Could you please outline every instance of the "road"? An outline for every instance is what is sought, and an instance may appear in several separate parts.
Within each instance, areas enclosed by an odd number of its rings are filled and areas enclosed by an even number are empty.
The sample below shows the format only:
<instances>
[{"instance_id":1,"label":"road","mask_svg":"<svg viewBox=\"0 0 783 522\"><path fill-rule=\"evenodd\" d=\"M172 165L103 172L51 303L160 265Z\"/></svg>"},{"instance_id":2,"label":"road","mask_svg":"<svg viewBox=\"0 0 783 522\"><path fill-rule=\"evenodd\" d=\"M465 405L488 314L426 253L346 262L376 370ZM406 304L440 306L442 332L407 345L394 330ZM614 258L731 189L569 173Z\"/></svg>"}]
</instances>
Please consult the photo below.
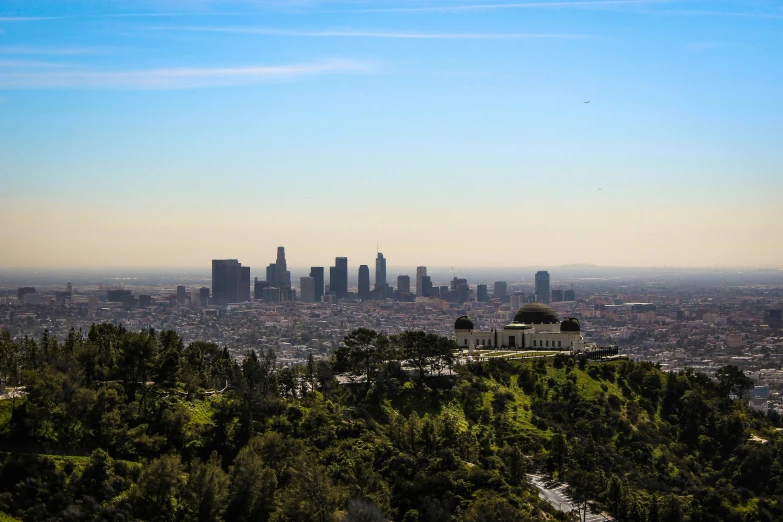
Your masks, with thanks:
<instances>
[{"instance_id":1,"label":"road","mask_svg":"<svg viewBox=\"0 0 783 522\"><path fill-rule=\"evenodd\" d=\"M535 486L539 493L540 498L547 501L556 509L563 512L568 512L575 511L577 508L570 497L567 492L568 486L567 484L559 482L552 487L548 488L544 485L550 481L546 476L529 474L527 476L530 482ZM605 522L614 520L608 515L604 513L599 514L587 513L586 522Z\"/></svg>"},{"instance_id":2,"label":"road","mask_svg":"<svg viewBox=\"0 0 783 522\"><path fill-rule=\"evenodd\" d=\"M13 393L15 392L17 398L24 396L27 393L24 391L24 387L20 387L16 388L7 388L4 393L0 393L0 400L4 400L13 398Z\"/></svg>"}]
</instances>

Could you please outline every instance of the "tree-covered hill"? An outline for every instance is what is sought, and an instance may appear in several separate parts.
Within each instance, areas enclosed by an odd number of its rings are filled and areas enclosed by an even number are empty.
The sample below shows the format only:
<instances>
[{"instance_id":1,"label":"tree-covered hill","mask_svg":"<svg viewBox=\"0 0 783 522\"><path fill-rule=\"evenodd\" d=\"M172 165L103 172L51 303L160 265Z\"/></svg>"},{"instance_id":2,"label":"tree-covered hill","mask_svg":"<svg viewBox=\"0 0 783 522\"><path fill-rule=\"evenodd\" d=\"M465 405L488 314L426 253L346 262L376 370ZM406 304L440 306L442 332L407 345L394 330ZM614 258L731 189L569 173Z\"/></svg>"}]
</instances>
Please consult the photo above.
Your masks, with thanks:
<instances>
[{"instance_id":1,"label":"tree-covered hill","mask_svg":"<svg viewBox=\"0 0 783 522\"><path fill-rule=\"evenodd\" d=\"M365 329L354 331L330 360L310 360L300 367L279 368L274 352L248 353L240 363L213 344L197 342L186 346L175 332L133 331L102 323L83 336L75 331L62 343L46 335L42 339L17 341L0 335L0 372L8 386L25 385L26 395L0 401L0 511L20 520L345 521L491 521L568 520L540 499L525 474L540 471L570 483L575 500L590 501L620 519L631 522L783 520L783 436L776 429L778 419L753 415L739 399L751 384L737 368L725 367L714 381L698 373L665 374L649 363L618 362L588 363L564 356L456 365L452 341L416 331L390 337ZM337 374L353 378L353 383L338 385Z\"/></svg>"}]
</instances>

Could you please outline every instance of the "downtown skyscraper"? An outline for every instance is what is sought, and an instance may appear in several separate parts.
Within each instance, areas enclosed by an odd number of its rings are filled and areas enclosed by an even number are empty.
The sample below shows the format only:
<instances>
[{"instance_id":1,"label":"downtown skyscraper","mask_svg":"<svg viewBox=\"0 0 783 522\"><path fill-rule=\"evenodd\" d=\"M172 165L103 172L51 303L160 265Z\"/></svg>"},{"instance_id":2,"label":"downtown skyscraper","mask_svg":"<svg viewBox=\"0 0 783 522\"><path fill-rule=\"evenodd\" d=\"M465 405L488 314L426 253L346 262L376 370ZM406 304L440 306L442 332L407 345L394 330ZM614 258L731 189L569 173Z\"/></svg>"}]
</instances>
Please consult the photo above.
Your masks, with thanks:
<instances>
[{"instance_id":1,"label":"downtown skyscraper","mask_svg":"<svg viewBox=\"0 0 783 522\"><path fill-rule=\"evenodd\" d=\"M427 296L430 294L426 293L424 288L422 278L427 276L427 270L426 266L418 266L416 272L416 294L418 297Z\"/></svg>"},{"instance_id":2,"label":"downtown skyscraper","mask_svg":"<svg viewBox=\"0 0 783 522\"><path fill-rule=\"evenodd\" d=\"M378 252L377 255L375 267L375 284L374 288L377 293L379 298L384 299L386 296L387 279L386 266L386 260L382 253Z\"/></svg>"},{"instance_id":3,"label":"downtown skyscraper","mask_svg":"<svg viewBox=\"0 0 783 522\"><path fill-rule=\"evenodd\" d=\"M285 255L285 248L281 246L277 248L277 256L276 261L268 266L266 270L266 280L270 287L274 287L282 289L291 289L291 278L290 271L287 270L287 265Z\"/></svg>"},{"instance_id":4,"label":"downtown skyscraper","mask_svg":"<svg viewBox=\"0 0 783 522\"><path fill-rule=\"evenodd\" d=\"M348 261L347 257L335 257L335 266L330 268L330 291L334 294L337 299L341 299L347 297L348 293Z\"/></svg>"},{"instance_id":5,"label":"downtown skyscraper","mask_svg":"<svg viewBox=\"0 0 783 522\"><path fill-rule=\"evenodd\" d=\"M239 302L249 301L250 297L250 267L244 267L235 259L225 259L223 260L212 260L212 297L215 304L222 305Z\"/></svg>"},{"instance_id":6,"label":"downtown skyscraper","mask_svg":"<svg viewBox=\"0 0 783 522\"><path fill-rule=\"evenodd\" d=\"M550 285L550 276L548 271L538 271L535 275L535 289L536 301L549 305L551 298Z\"/></svg>"},{"instance_id":7,"label":"downtown skyscraper","mask_svg":"<svg viewBox=\"0 0 783 522\"><path fill-rule=\"evenodd\" d=\"M406 275L399 275L397 279L397 289L398 293L402 294L406 294L410 293L410 276Z\"/></svg>"},{"instance_id":8,"label":"downtown skyscraper","mask_svg":"<svg viewBox=\"0 0 783 522\"><path fill-rule=\"evenodd\" d=\"M358 297L363 300L368 300L370 297L370 274L368 265L360 265L358 273Z\"/></svg>"},{"instance_id":9,"label":"downtown skyscraper","mask_svg":"<svg viewBox=\"0 0 783 522\"><path fill-rule=\"evenodd\" d=\"M309 276L313 278L315 287L314 289L315 293L315 297L314 298L315 302L321 302L323 299L325 283L324 276L324 267L311 267L310 271Z\"/></svg>"}]
</instances>

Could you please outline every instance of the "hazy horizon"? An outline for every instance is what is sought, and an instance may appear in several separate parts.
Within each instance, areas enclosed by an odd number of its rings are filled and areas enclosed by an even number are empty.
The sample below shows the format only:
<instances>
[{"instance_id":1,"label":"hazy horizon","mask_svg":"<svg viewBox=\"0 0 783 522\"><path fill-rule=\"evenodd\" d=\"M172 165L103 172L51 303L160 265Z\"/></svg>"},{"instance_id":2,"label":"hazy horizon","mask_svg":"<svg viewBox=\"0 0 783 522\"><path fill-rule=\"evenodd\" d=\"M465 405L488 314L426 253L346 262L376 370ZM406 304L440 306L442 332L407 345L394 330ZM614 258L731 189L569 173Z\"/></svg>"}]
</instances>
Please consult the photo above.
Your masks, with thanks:
<instances>
[{"instance_id":1,"label":"hazy horizon","mask_svg":"<svg viewBox=\"0 0 783 522\"><path fill-rule=\"evenodd\" d=\"M704 1L611 0L518 2L440 0L274 1L47 1L5 0L0 6L0 267L203 267L213 258L229 257L259 268L273 261L277 245L286 245L292 265L329 266L337 255L372 264L377 243L393 264L404 266L553 266L583 263L606 266L775 267L783 260L783 145L780 55L783 15L776 2Z\"/></svg>"}]
</instances>

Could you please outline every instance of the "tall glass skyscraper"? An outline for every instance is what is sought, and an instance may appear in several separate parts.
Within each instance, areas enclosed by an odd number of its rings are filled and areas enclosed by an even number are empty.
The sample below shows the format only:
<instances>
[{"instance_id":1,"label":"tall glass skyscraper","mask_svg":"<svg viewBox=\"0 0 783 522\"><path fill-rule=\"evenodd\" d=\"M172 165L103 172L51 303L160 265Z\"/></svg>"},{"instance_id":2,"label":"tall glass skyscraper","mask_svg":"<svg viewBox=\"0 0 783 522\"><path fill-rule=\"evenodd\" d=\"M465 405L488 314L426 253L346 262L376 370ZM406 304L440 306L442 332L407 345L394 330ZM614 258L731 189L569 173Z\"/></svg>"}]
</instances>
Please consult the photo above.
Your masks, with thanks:
<instances>
[{"instance_id":1,"label":"tall glass skyscraper","mask_svg":"<svg viewBox=\"0 0 783 522\"><path fill-rule=\"evenodd\" d=\"M215 304L222 305L250 300L250 267L244 267L235 259L225 259L223 260L212 260L212 297Z\"/></svg>"},{"instance_id":2,"label":"tall glass skyscraper","mask_svg":"<svg viewBox=\"0 0 783 522\"><path fill-rule=\"evenodd\" d=\"M538 271L535 275L535 287L536 301L546 304L550 304L551 293L550 292L550 276L548 271Z\"/></svg>"},{"instance_id":3,"label":"tall glass skyscraper","mask_svg":"<svg viewBox=\"0 0 783 522\"><path fill-rule=\"evenodd\" d=\"M309 276L313 278L315 282L315 302L321 302L323 298L324 290L324 267L311 267L310 271Z\"/></svg>"},{"instance_id":4,"label":"tall glass skyscraper","mask_svg":"<svg viewBox=\"0 0 783 522\"><path fill-rule=\"evenodd\" d=\"M360 299L365 300L369 299L370 295L370 274L368 265L360 265L358 273L358 294Z\"/></svg>"},{"instance_id":5,"label":"tall glass skyscraper","mask_svg":"<svg viewBox=\"0 0 783 522\"><path fill-rule=\"evenodd\" d=\"M386 298L385 294L387 282L386 265L386 261L382 253L378 253L377 255L375 267L375 287L376 292L381 292L380 298Z\"/></svg>"},{"instance_id":6,"label":"tall glass skyscraper","mask_svg":"<svg viewBox=\"0 0 783 522\"><path fill-rule=\"evenodd\" d=\"M422 297L428 295L424 293L422 278L427 275L427 270L426 266L418 266L416 273L416 295Z\"/></svg>"},{"instance_id":7,"label":"tall glass skyscraper","mask_svg":"<svg viewBox=\"0 0 783 522\"><path fill-rule=\"evenodd\" d=\"M330 268L330 291L333 292L338 299L347 297L348 292L348 261L347 257L337 257L335 260L335 266Z\"/></svg>"}]
</instances>

